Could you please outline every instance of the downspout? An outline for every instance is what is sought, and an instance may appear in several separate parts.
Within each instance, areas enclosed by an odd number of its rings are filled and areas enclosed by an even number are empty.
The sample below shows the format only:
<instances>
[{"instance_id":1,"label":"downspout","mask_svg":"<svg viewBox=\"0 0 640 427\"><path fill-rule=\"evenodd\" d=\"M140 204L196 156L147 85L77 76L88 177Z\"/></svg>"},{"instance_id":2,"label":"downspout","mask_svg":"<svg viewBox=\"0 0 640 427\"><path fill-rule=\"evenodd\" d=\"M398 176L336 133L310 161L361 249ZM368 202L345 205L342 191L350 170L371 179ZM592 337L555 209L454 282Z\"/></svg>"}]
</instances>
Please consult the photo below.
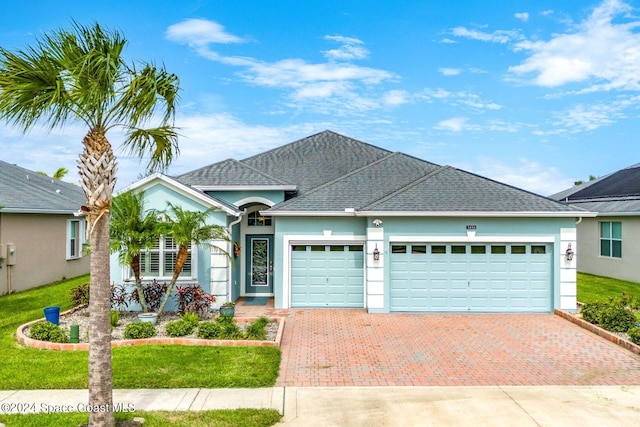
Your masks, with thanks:
<instances>
[{"instance_id":1,"label":"downspout","mask_svg":"<svg viewBox=\"0 0 640 427\"><path fill-rule=\"evenodd\" d=\"M236 220L232 222L227 226L229 234L229 236L232 236L232 228L236 225L241 222L244 215L246 215L247 209L243 210L245 211L240 212ZM230 271L227 288L226 301L230 301L231 296L232 284L232 271ZM233 257L234 246L233 248L233 242L227 246L231 248L229 252Z\"/></svg>"},{"instance_id":2,"label":"downspout","mask_svg":"<svg viewBox=\"0 0 640 427\"><path fill-rule=\"evenodd\" d=\"M583 218L584 217L579 217L577 221L576 220L575 225L578 225L582 222Z\"/></svg>"}]
</instances>

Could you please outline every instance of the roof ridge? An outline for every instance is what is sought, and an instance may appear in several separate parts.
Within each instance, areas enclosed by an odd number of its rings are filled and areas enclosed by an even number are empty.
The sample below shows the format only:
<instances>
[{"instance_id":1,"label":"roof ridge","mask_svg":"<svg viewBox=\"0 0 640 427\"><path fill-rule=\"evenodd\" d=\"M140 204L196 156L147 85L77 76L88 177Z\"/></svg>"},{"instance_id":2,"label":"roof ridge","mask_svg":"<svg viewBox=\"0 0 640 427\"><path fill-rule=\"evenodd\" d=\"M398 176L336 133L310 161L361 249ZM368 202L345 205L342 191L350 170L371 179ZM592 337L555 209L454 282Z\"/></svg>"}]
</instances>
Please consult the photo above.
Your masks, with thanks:
<instances>
[{"instance_id":1,"label":"roof ridge","mask_svg":"<svg viewBox=\"0 0 640 427\"><path fill-rule=\"evenodd\" d=\"M299 197L301 198L295 198L287 200L278 204L278 206L286 205L288 201L296 201L309 195L311 195L321 190L326 187L342 180L348 177L360 172L381 162L397 155L401 155L401 152L391 152L391 153L381 158L349 172L325 183L306 192Z\"/></svg>"},{"instance_id":2,"label":"roof ridge","mask_svg":"<svg viewBox=\"0 0 640 427\"><path fill-rule=\"evenodd\" d=\"M239 161L234 159L230 159L239 164L255 172L256 172L265 177L273 180L276 181L281 184L286 185L290 185L290 183L286 182L279 178L275 177L260 170L250 165L246 164L242 161Z\"/></svg>"},{"instance_id":3,"label":"roof ridge","mask_svg":"<svg viewBox=\"0 0 640 427\"><path fill-rule=\"evenodd\" d=\"M440 166L435 170L430 172L423 176L416 179L386 195L379 199L360 209L362 211L369 210L373 208L377 205L384 202L393 197L421 183L446 170L453 167L446 165Z\"/></svg>"}]
</instances>

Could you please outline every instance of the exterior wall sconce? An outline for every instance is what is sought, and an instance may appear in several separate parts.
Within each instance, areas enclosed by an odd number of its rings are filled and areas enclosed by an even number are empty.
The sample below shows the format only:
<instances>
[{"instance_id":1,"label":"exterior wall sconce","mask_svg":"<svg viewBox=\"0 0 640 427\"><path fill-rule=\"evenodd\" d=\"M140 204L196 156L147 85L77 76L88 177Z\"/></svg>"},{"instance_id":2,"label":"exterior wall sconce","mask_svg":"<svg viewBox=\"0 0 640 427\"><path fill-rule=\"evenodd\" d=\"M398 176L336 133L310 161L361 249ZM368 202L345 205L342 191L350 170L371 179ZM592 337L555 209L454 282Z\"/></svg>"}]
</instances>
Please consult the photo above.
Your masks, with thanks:
<instances>
[{"instance_id":1,"label":"exterior wall sconce","mask_svg":"<svg viewBox=\"0 0 640 427\"><path fill-rule=\"evenodd\" d=\"M571 245L571 243L568 243L568 246L566 250L565 255L567 261L572 261L575 253L572 248Z\"/></svg>"},{"instance_id":2,"label":"exterior wall sconce","mask_svg":"<svg viewBox=\"0 0 640 427\"><path fill-rule=\"evenodd\" d=\"M374 219L373 222L374 226L378 228L382 225L382 220L378 219Z\"/></svg>"},{"instance_id":3,"label":"exterior wall sconce","mask_svg":"<svg viewBox=\"0 0 640 427\"><path fill-rule=\"evenodd\" d=\"M373 259L377 261L378 260L380 259L380 252L376 245L375 249L373 251Z\"/></svg>"}]
</instances>

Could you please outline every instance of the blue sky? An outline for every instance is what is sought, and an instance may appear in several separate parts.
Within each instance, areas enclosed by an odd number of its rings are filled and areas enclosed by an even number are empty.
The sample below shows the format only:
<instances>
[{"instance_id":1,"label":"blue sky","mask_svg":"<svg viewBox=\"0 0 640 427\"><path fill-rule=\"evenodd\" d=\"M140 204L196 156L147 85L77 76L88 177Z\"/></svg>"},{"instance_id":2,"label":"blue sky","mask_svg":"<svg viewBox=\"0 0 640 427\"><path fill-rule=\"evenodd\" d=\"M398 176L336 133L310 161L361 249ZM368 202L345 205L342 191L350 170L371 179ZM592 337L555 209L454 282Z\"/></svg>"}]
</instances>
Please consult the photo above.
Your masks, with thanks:
<instances>
[{"instance_id":1,"label":"blue sky","mask_svg":"<svg viewBox=\"0 0 640 427\"><path fill-rule=\"evenodd\" d=\"M42 33L70 25L72 20L85 24L97 22L110 29L119 29L129 41L125 54L128 59L161 63L180 77L182 90L177 124L181 129L180 154L167 173L177 174L228 158L240 159L327 129L391 150L400 151L443 165L447 164L545 195L570 187L575 180L607 174L640 161L638 153L640 79L640 0L567 1L563 0L509 1L271 1L126 1L13 1L0 3L0 46L11 50L27 47ZM36 128L26 135L0 122L0 159L50 174L62 165L71 171L65 180L77 181L76 162L86 128L76 123L51 132ZM118 188L130 184L144 169L144 165L119 152ZM116 148L123 137L117 133L107 135Z\"/></svg>"}]
</instances>

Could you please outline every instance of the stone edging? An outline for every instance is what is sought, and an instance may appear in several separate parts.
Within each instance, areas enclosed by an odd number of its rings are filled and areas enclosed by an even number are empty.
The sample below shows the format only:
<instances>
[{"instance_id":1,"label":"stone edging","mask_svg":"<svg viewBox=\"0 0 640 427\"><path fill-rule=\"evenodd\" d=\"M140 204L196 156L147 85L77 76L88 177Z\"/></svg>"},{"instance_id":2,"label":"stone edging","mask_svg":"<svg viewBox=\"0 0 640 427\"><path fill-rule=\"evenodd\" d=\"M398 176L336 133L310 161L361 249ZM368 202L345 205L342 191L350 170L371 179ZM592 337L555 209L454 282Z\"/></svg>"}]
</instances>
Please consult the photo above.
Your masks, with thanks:
<instances>
[{"instance_id":1,"label":"stone edging","mask_svg":"<svg viewBox=\"0 0 640 427\"><path fill-rule=\"evenodd\" d=\"M239 340L216 340L200 339L177 337L119 340L115 340L111 342L112 348L151 344L166 345L174 344L192 346L223 346L280 347L281 342L284 329L285 317L267 317L271 320L278 322L278 329L275 341ZM84 343L73 344L69 343L58 343L36 340L26 336L25 332L28 327L33 324L45 320L42 318L19 326L16 332L16 340L26 346L39 349L68 351L79 350L89 350L89 343ZM258 317L237 317L235 321L246 322L252 322L258 319ZM72 312L77 309L75 308L60 314L61 316Z\"/></svg>"},{"instance_id":2,"label":"stone edging","mask_svg":"<svg viewBox=\"0 0 640 427\"><path fill-rule=\"evenodd\" d=\"M638 345L598 326L590 323L570 313L555 308L554 313L559 316L595 334L636 354L640 355L640 345Z\"/></svg>"}]
</instances>

